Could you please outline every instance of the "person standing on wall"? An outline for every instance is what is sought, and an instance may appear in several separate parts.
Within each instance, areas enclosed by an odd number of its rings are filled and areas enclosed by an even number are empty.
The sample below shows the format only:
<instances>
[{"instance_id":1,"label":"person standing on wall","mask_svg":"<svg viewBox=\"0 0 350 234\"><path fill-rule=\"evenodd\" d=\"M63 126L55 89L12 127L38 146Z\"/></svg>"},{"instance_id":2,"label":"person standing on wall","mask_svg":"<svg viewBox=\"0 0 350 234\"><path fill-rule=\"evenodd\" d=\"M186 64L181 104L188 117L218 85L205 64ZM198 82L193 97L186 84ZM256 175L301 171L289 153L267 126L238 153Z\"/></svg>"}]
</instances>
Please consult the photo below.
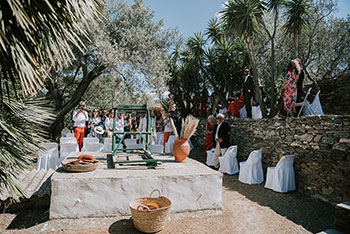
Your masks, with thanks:
<instances>
[{"instance_id":1,"label":"person standing on wall","mask_svg":"<svg viewBox=\"0 0 350 234\"><path fill-rule=\"evenodd\" d=\"M219 168L219 162L218 158L219 156L223 156L226 151L226 149L230 146L229 139L230 127L228 123L224 122L224 115L222 114L218 114L216 118L217 122L217 123L214 128L213 135L213 144L215 148L215 168Z\"/></svg>"},{"instance_id":2,"label":"person standing on wall","mask_svg":"<svg viewBox=\"0 0 350 234\"><path fill-rule=\"evenodd\" d=\"M74 131L74 136L76 139L79 146L79 152L81 149L83 144L83 140L85 135L86 129L86 123L89 119L88 114L85 110L86 106L85 102L80 102L79 104L79 108L73 111Z\"/></svg>"},{"instance_id":3,"label":"person standing on wall","mask_svg":"<svg viewBox=\"0 0 350 234\"><path fill-rule=\"evenodd\" d=\"M254 81L252 76L250 76L250 71L247 67L244 72L243 89L243 93L246 111L247 112L247 116L248 118L252 118L252 108L251 104L252 100L252 96L254 99Z\"/></svg>"}]
</instances>

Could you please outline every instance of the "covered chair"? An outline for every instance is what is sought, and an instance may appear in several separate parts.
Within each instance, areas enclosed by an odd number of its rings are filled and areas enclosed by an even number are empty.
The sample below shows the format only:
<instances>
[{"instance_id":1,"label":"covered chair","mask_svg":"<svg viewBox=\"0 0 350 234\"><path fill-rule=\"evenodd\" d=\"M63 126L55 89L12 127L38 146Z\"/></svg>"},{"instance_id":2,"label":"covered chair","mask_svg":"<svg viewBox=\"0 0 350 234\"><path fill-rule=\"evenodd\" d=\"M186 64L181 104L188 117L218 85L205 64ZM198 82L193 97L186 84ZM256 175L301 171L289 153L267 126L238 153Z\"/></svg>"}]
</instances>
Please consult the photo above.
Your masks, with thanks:
<instances>
[{"instance_id":1,"label":"covered chair","mask_svg":"<svg viewBox=\"0 0 350 234\"><path fill-rule=\"evenodd\" d=\"M238 147L236 146L230 146L222 157L219 157L219 161L220 165L219 170L220 172L230 174L230 175L235 174L239 172L237 157L237 153Z\"/></svg>"},{"instance_id":2,"label":"covered chair","mask_svg":"<svg viewBox=\"0 0 350 234\"><path fill-rule=\"evenodd\" d=\"M133 138L128 138L124 139L124 141L125 145L132 144L137 144L137 140Z\"/></svg>"},{"instance_id":3,"label":"covered chair","mask_svg":"<svg viewBox=\"0 0 350 234\"><path fill-rule=\"evenodd\" d=\"M79 152L79 147L77 143L76 142L74 143L60 143L60 158L59 163L60 163L72 152Z\"/></svg>"},{"instance_id":4,"label":"covered chair","mask_svg":"<svg viewBox=\"0 0 350 234\"><path fill-rule=\"evenodd\" d=\"M207 152L207 157L206 164L209 166L215 166L216 162L215 161L215 150L214 148L208 151Z\"/></svg>"},{"instance_id":5,"label":"covered chair","mask_svg":"<svg viewBox=\"0 0 350 234\"><path fill-rule=\"evenodd\" d=\"M42 143L39 145L45 148L45 151L40 151L38 157L37 166L37 170L41 170L42 169L46 170L53 169L55 170L57 168L59 160L58 155L58 144L54 142L49 142L51 143Z\"/></svg>"},{"instance_id":6,"label":"covered chair","mask_svg":"<svg viewBox=\"0 0 350 234\"><path fill-rule=\"evenodd\" d=\"M176 136L175 135L171 135L165 145L165 153L168 153L172 154L172 147L175 141Z\"/></svg>"},{"instance_id":7,"label":"covered chair","mask_svg":"<svg viewBox=\"0 0 350 234\"><path fill-rule=\"evenodd\" d=\"M60 140L60 144L65 143L77 143L77 139L74 137L61 137Z\"/></svg>"},{"instance_id":8,"label":"covered chair","mask_svg":"<svg viewBox=\"0 0 350 234\"><path fill-rule=\"evenodd\" d=\"M239 179L240 182L248 184L259 184L263 182L264 180L262 165L261 159L262 157L262 150L260 149L251 152L247 160L247 161L240 162L240 166Z\"/></svg>"},{"instance_id":9,"label":"covered chair","mask_svg":"<svg viewBox=\"0 0 350 234\"><path fill-rule=\"evenodd\" d=\"M81 151L82 152L102 152L103 148L103 144L102 143L86 142L83 146L83 147Z\"/></svg>"},{"instance_id":10,"label":"covered chair","mask_svg":"<svg viewBox=\"0 0 350 234\"><path fill-rule=\"evenodd\" d=\"M84 137L83 141L83 145L85 145L87 143L99 143L99 139L95 137Z\"/></svg>"},{"instance_id":11,"label":"covered chair","mask_svg":"<svg viewBox=\"0 0 350 234\"><path fill-rule=\"evenodd\" d=\"M267 172L265 188L271 189L277 192L281 192L286 193L284 192L292 191L296 189L295 182L295 178L293 165L295 156L294 154L292 155L286 155L281 158L277 164L276 167L269 167L267 168Z\"/></svg>"},{"instance_id":12,"label":"covered chair","mask_svg":"<svg viewBox=\"0 0 350 234\"><path fill-rule=\"evenodd\" d=\"M112 152L112 138L103 138L103 147L102 152L106 152L108 153Z\"/></svg>"},{"instance_id":13,"label":"covered chair","mask_svg":"<svg viewBox=\"0 0 350 234\"><path fill-rule=\"evenodd\" d=\"M154 144L153 143L152 148L153 153L163 153L163 145L161 144Z\"/></svg>"}]
</instances>

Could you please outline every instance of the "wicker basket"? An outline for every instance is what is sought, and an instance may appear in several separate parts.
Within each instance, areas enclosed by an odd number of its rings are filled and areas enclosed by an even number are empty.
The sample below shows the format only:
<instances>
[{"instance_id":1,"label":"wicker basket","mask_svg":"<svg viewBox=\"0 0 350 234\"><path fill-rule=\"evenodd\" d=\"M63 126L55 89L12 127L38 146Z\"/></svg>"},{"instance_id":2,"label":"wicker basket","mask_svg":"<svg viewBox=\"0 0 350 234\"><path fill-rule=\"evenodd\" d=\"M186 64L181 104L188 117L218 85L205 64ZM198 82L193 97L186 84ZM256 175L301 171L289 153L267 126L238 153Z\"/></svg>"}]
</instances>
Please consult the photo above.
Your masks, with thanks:
<instances>
[{"instance_id":1,"label":"wicker basket","mask_svg":"<svg viewBox=\"0 0 350 234\"><path fill-rule=\"evenodd\" d=\"M94 163L84 164L79 164L73 165L69 163L76 160L74 159L66 159L61 162L62 166L62 167L65 171L74 172L88 172L96 170L98 166L98 161Z\"/></svg>"},{"instance_id":2,"label":"wicker basket","mask_svg":"<svg viewBox=\"0 0 350 234\"><path fill-rule=\"evenodd\" d=\"M141 232L150 233L158 232L162 230L165 224L166 218L167 220L167 215L171 207L171 201L167 198L161 195L159 190L155 188L151 193L149 197L144 197L138 198L130 202L129 206L130 208L135 228ZM151 210L145 205L150 202L159 204L159 208ZM152 195L156 190L159 194L159 197L152 197Z\"/></svg>"}]
</instances>

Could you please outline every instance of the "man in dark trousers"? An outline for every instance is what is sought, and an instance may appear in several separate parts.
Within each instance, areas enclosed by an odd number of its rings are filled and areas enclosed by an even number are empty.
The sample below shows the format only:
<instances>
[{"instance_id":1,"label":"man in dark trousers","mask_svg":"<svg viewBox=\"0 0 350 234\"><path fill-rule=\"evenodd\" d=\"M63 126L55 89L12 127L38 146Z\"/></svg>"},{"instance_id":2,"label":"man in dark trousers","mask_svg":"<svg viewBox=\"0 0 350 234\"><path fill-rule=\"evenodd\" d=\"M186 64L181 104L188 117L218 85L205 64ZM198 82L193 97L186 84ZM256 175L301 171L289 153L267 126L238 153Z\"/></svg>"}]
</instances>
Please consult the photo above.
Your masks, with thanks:
<instances>
[{"instance_id":1,"label":"man in dark trousers","mask_svg":"<svg viewBox=\"0 0 350 234\"><path fill-rule=\"evenodd\" d=\"M253 78L254 77L250 76L250 71L247 67L244 72L243 83L243 92L245 104L245 106L248 118L252 118L252 109L251 102L252 97L254 97L254 83Z\"/></svg>"},{"instance_id":2,"label":"man in dark trousers","mask_svg":"<svg viewBox=\"0 0 350 234\"><path fill-rule=\"evenodd\" d=\"M213 135L213 144L215 148L215 168L219 168L219 162L218 157L224 155L224 154L226 150L230 145L229 139L230 127L228 123L224 122L224 115L222 114L218 114L216 118L217 122L214 128Z\"/></svg>"}]
</instances>

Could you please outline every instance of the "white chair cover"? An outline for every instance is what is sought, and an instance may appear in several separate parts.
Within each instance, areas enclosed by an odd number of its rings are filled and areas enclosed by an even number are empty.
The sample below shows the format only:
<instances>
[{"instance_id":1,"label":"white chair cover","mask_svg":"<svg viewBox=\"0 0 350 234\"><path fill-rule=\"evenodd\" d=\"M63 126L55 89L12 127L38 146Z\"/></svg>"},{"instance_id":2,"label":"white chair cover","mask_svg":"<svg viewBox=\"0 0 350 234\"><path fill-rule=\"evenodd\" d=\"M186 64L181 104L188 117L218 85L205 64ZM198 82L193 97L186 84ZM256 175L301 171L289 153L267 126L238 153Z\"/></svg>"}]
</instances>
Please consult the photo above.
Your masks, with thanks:
<instances>
[{"instance_id":1,"label":"white chair cover","mask_svg":"<svg viewBox=\"0 0 350 234\"><path fill-rule=\"evenodd\" d=\"M103 145L102 143L86 142L83 146L82 150L80 151L83 152L101 152L103 149Z\"/></svg>"},{"instance_id":2,"label":"white chair cover","mask_svg":"<svg viewBox=\"0 0 350 234\"><path fill-rule=\"evenodd\" d=\"M41 150L39 153L37 164L37 170L42 170L40 169L47 170L51 169L56 170L58 165L58 148L56 145L56 148L51 148L47 149L44 151L42 152Z\"/></svg>"},{"instance_id":3,"label":"white chair cover","mask_svg":"<svg viewBox=\"0 0 350 234\"><path fill-rule=\"evenodd\" d=\"M102 152L104 152L108 153L112 152L112 138L106 138L108 137L104 138L103 139L103 147Z\"/></svg>"},{"instance_id":4,"label":"white chair cover","mask_svg":"<svg viewBox=\"0 0 350 234\"><path fill-rule=\"evenodd\" d=\"M252 106L252 119L262 119L262 114L260 108L260 106ZM247 118L247 115L246 108L244 105L240 110L240 118Z\"/></svg>"},{"instance_id":5,"label":"white chair cover","mask_svg":"<svg viewBox=\"0 0 350 234\"><path fill-rule=\"evenodd\" d=\"M157 136L156 140L156 144L163 145L164 137L164 132L158 132L156 134Z\"/></svg>"},{"instance_id":6,"label":"white chair cover","mask_svg":"<svg viewBox=\"0 0 350 234\"><path fill-rule=\"evenodd\" d=\"M165 153L171 153L172 155L172 147L175 141L176 136L175 135L171 135L168 140L166 144L165 145Z\"/></svg>"},{"instance_id":7,"label":"white chair cover","mask_svg":"<svg viewBox=\"0 0 350 234\"><path fill-rule=\"evenodd\" d=\"M276 166L277 167L269 167L267 168L267 172L265 188L271 189L277 192L284 192L292 191L296 189L295 184L295 178L293 165L294 161L295 155L288 155L281 157L281 158Z\"/></svg>"},{"instance_id":8,"label":"white chair cover","mask_svg":"<svg viewBox=\"0 0 350 234\"><path fill-rule=\"evenodd\" d=\"M55 149L54 150L53 154L58 158L58 144L55 142L50 142L46 143L41 143L40 146L41 146L47 150Z\"/></svg>"},{"instance_id":9,"label":"white chair cover","mask_svg":"<svg viewBox=\"0 0 350 234\"><path fill-rule=\"evenodd\" d=\"M83 142L83 146L88 143L99 143L99 139L95 137L84 137Z\"/></svg>"},{"instance_id":10,"label":"white chair cover","mask_svg":"<svg viewBox=\"0 0 350 234\"><path fill-rule=\"evenodd\" d=\"M137 144L137 140L132 138L126 138L128 139L124 139L124 141L125 145L132 144Z\"/></svg>"},{"instance_id":11,"label":"white chair cover","mask_svg":"<svg viewBox=\"0 0 350 234\"><path fill-rule=\"evenodd\" d=\"M240 166L239 179L240 182L248 184L259 184L263 182L264 180L262 164L261 160L262 156L262 151L261 149L251 152L250 154L247 160L247 161L240 162Z\"/></svg>"},{"instance_id":12,"label":"white chair cover","mask_svg":"<svg viewBox=\"0 0 350 234\"><path fill-rule=\"evenodd\" d=\"M61 137L60 140L60 144L63 143L77 143L77 141L75 137Z\"/></svg>"},{"instance_id":13,"label":"white chair cover","mask_svg":"<svg viewBox=\"0 0 350 234\"><path fill-rule=\"evenodd\" d=\"M68 134L67 132L65 136L68 137L74 137L74 133L68 132Z\"/></svg>"},{"instance_id":14,"label":"white chair cover","mask_svg":"<svg viewBox=\"0 0 350 234\"><path fill-rule=\"evenodd\" d=\"M152 149L153 153L163 153L163 145L161 144L154 144L153 146L152 144Z\"/></svg>"},{"instance_id":15,"label":"white chair cover","mask_svg":"<svg viewBox=\"0 0 350 234\"><path fill-rule=\"evenodd\" d=\"M74 143L61 143L60 146L60 159L58 163L60 163L72 152L79 152L79 147L77 143L76 142Z\"/></svg>"},{"instance_id":16,"label":"white chair cover","mask_svg":"<svg viewBox=\"0 0 350 234\"><path fill-rule=\"evenodd\" d=\"M207 157L206 164L209 166L215 166L215 150L214 148L208 151L207 152Z\"/></svg>"},{"instance_id":17,"label":"white chair cover","mask_svg":"<svg viewBox=\"0 0 350 234\"><path fill-rule=\"evenodd\" d=\"M126 149L130 150L135 149L144 149L144 144L126 144Z\"/></svg>"},{"instance_id":18,"label":"white chair cover","mask_svg":"<svg viewBox=\"0 0 350 234\"><path fill-rule=\"evenodd\" d=\"M319 97L320 91L318 91L313 101L310 105L311 109L309 108L305 108L303 109L303 113L305 116L312 115L321 115L325 114L323 112L322 106L320 102L320 98Z\"/></svg>"},{"instance_id":19,"label":"white chair cover","mask_svg":"<svg viewBox=\"0 0 350 234\"><path fill-rule=\"evenodd\" d=\"M219 157L219 161L220 165L219 170L220 172L230 174L230 175L235 174L239 172L237 157L237 153L238 147L236 146L230 146L222 157Z\"/></svg>"},{"instance_id":20,"label":"white chair cover","mask_svg":"<svg viewBox=\"0 0 350 234\"><path fill-rule=\"evenodd\" d=\"M67 137L67 134L72 132L67 128L64 128L61 132L61 136L63 137ZM74 138L74 133L73 136Z\"/></svg>"}]
</instances>

